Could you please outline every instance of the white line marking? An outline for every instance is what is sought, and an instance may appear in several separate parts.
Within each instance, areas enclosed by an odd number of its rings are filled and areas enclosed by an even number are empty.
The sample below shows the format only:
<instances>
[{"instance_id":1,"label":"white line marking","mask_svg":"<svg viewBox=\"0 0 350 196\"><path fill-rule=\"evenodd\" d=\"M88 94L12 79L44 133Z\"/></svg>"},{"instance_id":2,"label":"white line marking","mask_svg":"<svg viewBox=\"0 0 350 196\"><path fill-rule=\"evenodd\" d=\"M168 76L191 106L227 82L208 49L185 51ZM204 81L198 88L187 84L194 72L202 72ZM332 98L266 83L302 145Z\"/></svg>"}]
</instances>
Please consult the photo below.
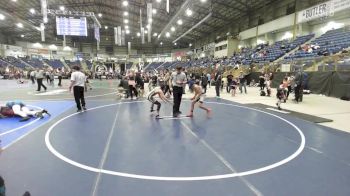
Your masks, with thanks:
<instances>
[{"instance_id":1,"label":"white line marking","mask_svg":"<svg viewBox=\"0 0 350 196\"><path fill-rule=\"evenodd\" d=\"M200 142L211 152L233 173L237 173L237 170L220 154L215 150L204 140L198 137L198 135L193 131L183 122L180 123L188 130L188 132L192 135ZM239 177L243 182L255 195L259 196L263 196L263 194L253 185L243 177Z\"/></svg>"},{"instance_id":2,"label":"white line marking","mask_svg":"<svg viewBox=\"0 0 350 196\"><path fill-rule=\"evenodd\" d=\"M117 110L114 121L108 138L103 154L101 161L98 168L101 170L104 167L110 147L111 141L114 134L114 132L118 116L119 116L120 108L120 104ZM93 190L92 195L93 196L95 196L97 193L98 185L100 181L101 173L102 172L99 172L96 179Z\"/></svg>"},{"instance_id":3,"label":"white line marking","mask_svg":"<svg viewBox=\"0 0 350 196\"><path fill-rule=\"evenodd\" d=\"M50 135L53 130L58 124L67 119L73 116L77 115L77 113L72 114L65 117L59 120L51 126L48 130L45 135L45 142L48 150L58 158L67 163L82 169L97 173L100 172L106 174L118 176L131 178L148 180L167 181L194 181L213 180L231 178L250 175L259 173L267 171L283 165L291 161L301 154L301 153L305 147L305 137L302 131L295 125L291 122L285 119L274 114L270 113L257 109L239 105L225 103L211 102L205 102L208 103L237 107L255 111L269 115L277 118L285 122L294 128L299 133L301 140L300 146L298 148L293 154L282 160L278 162L256 169L246 171L238 173L234 173L218 175L207 176L185 177L172 177L152 176L140 175L121 172L112 171L110 170L100 169L82 164L68 158L58 152L52 145L50 139ZM146 102L144 101L135 101L133 102L124 102L111 104L88 109L89 110L94 110L98 109L117 105L122 104L127 104L141 102Z\"/></svg>"},{"instance_id":4,"label":"white line marking","mask_svg":"<svg viewBox=\"0 0 350 196\"><path fill-rule=\"evenodd\" d=\"M20 127L15 128L2 133L0 133L0 136L3 136L11 133L21 129L29 126L35 123L41 119L39 118L36 119ZM31 105L27 105L27 106L39 109L39 110L43 110L42 108L35 106Z\"/></svg>"},{"instance_id":5,"label":"white line marking","mask_svg":"<svg viewBox=\"0 0 350 196\"><path fill-rule=\"evenodd\" d=\"M265 108L269 110L270 110L281 113L286 114L290 114L290 112L280 110L273 108Z\"/></svg>"}]
</instances>

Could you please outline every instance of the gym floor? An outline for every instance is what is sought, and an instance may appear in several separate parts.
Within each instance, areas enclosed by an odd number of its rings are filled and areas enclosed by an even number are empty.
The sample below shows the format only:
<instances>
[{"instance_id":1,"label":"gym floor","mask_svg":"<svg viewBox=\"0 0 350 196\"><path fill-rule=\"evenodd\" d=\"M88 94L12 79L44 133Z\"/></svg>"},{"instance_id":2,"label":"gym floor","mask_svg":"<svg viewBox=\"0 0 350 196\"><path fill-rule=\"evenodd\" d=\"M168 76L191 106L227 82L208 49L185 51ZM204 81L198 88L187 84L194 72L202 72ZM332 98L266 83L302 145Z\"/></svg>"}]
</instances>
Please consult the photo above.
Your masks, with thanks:
<instances>
[{"instance_id":1,"label":"gym floor","mask_svg":"<svg viewBox=\"0 0 350 196\"><path fill-rule=\"evenodd\" d=\"M41 196L96 195L102 196L117 195L185 195L224 195L294 195L350 195L350 155L347 151L350 147L350 134L301 119L287 113L244 105L236 102L208 97L205 104L213 109L212 118L207 118L205 112L197 109L194 118L183 118L179 119L167 118L157 120L150 112L150 103L144 99L134 100L117 100L115 94L116 82L104 81L94 81L92 90L87 93L87 101L88 111L78 114L71 94L56 87L50 89L45 93L34 94L35 87L30 84L18 87L15 81L0 81L2 87L0 97L1 103L11 99L20 99L33 107L46 108L53 115L49 118L20 123L15 119L0 119L0 134L3 150L0 156L0 174L5 180L8 195L18 196L28 191L33 195ZM163 103L160 116L169 116L173 113L171 105ZM187 113L191 103L184 98L181 107L182 112Z\"/></svg>"}]
</instances>

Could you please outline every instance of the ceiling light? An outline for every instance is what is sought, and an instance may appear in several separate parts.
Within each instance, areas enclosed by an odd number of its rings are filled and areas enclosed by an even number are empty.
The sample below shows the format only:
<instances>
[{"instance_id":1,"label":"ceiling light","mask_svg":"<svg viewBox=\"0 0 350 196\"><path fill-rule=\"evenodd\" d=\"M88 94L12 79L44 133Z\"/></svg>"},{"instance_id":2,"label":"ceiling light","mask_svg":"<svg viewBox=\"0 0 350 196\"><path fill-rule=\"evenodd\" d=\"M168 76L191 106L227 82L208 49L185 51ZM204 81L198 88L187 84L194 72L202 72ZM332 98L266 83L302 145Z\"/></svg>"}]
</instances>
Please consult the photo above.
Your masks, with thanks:
<instances>
[{"instance_id":1,"label":"ceiling light","mask_svg":"<svg viewBox=\"0 0 350 196\"><path fill-rule=\"evenodd\" d=\"M23 28L23 24L21 23L17 23L17 27L22 28Z\"/></svg>"},{"instance_id":2,"label":"ceiling light","mask_svg":"<svg viewBox=\"0 0 350 196\"><path fill-rule=\"evenodd\" d=\"M44 23L48 23L48 18L44 18L43 22L44 20Z\"/></svg>"},{"instance_id":3,"label":"ceiling light","mask_svg":"<svg viewBox=\"0 0 350 196\"><path fill-rule=\"evenodd\" d=\"M22 38L26 37L22 34L21 37Z\"/></svg>"},{"instance_id":4,"label":"ceiling light","mask_svg":"<svg viewBox=\"0 0 350 196\"><path fill-rule=\"evenodd\" d=\"M28 11L30 11L30 13L35 14L35 10L36 9L32 8Z\"/></svg>"},{"instance_id":5,"label":"ceiling light","mask_svg":"<svg viewBox=\"0 0 350 196\"><path fill-rule=\"evenodd\" d=\"M129 29L129 26L127 25L125 25L125 29Z\"/></svg>"},{"instance_id":6,"label":"ceiling light","mask_svg":"<svg viewBox=\"0 0 350 196\"><path fill-rule=\"evenodd\" d=\"M127 24L129 23L128 19L124 19L124 23Z\"/></svg>"},{"instance_id":7,"label":"ceiling light","mask_svg":"<svg viewBox=\"0 0 350 196\"><path fill-rule=\"evenodd\" d=\"M103 27L106 29L108 29L108 26Z\"/></svg>"},{"instance_id":8,"label":"ceiling light","mask_svg":"<svg viewBox=\"0 0 350 196\"><path fill-rule=\"evenodd\" d=\"M64 12L65 8L64 6L60 6L59 8L62 12L63 10Z\"/></svg>"},{"instance_id":9,"label":"ceiling light","mask_svg":"<svg viewBox=\"0 0 350 196\"><path fill-rule=\"evenodd\" d=\"M0 14L0 20L4 20L5 18L6 17L2 14Z\"/></svg>"},{"instance_id":10,"label":"ceiling light","mask_svg":"<svg viewBox=\"0 0 350 196\"><path fill-rule=\"evenodd\" d=\"M17 0L12 0L12 2L17 2Z\"/></svg>"},{"instance_id":11,"label":"ceiling light","mask_svg":"<svg viewBox=\"0 0 350 196\"><path fill-rule=\"evenodd\" d=\"M153 34L154 38L155 37L159 35L156 33Z\"/></svg>"},{"instance_id":12,"label":"ceiling light","mask_svg":"<svg viewBox=\"0 0 350 196\"><path fill-rule=\"evenodd\" d=\"M146 30L143 32L146 34L148 34L148 31Z\"/></svg>"},{"instance_id":13,"label":"ceiling light","mask_svg":"<svg viewBox=\"0 0 350 196\"><path fill-rule=\"evenodd\" d=\"M160 3L162 1L160 0L156 0L156 2Z\"/></svg>"},{"instance_id":14,"label":"ceiling light","mask_svg":"<svg viewBox=\"0 0 350 196\"><path fill-rule=\"evenodd\" d=\"M175 27L171 27L171 31L174 32L175 31Z\"/></svg>"},{"instance_id":15,"label":"ceiling light","mask_svg":"<svg viewBox=\"0 0 350 196\"><path fill-rule=\"evenodd\" d=\"M204 3L208 0L199 0L203 3Z\"/></svg>"},{"instance_id":16,"label":"ceiling light","mask_svg":"<svg viewBox=\"0 0 350 196\"><path fill-rule=\"evenodd\" d=\"M122 4L124 6L128 6L128 1L123 1Z\"/></svg>"},{"instance_id":17,"label":"ceiling light","mask_svg":"<svg viewBox=\"0 0 350 196\"><path fill-rule=\"evenodd\" d=\"M192 10L188 9L186 11L186 15L189 16L191 16L193 14Z\"/></svg>"},{"instance_id":18,"label":"ceiling light","mask_svg":"<svg viewBox=\"0 0 350 196\"><path fill-rule=\"evenodd\" d=\"M130 34L130 30L127 29L125 32L126 34Z\"/></svg>"},{"instance_id":19,"label":"ceiling light","mask_svg":"<svg viewBox=\"0 0 350 196\"><path fill-rule=\"evenodd\" d=\"M99 13L98 16L99 17L101 18L102 17L102 13Z\"/></svg>"},{"instance_id":20,"label":"ceiling light","mask_svg":"<svg viewBox=\"0 0 350 196\"><path fill-rule=\"evenodd\" d=\"M160 45L163 45L163 42L160 42Z\"/></svg>"},{"instance_id":21,"label":"ceiling light","mask_svg":"<svg viewBox=\"0 0 350 196\"><path fill-rule=\"evenodd\" d=\"M180 18L177 22L178 25L182 25L183 23L183 22Z\"/></svg>"},{"instance_id":22,"label":"ceiling light","mask_svg":"<svg viewBox=\"0 0 350 196\"><path fill-rule=\"evenodd\" d=\"M157 13L157 10L156 9L152 9L152 13L155 14Z\"/></svg>"},{"instance_id":23,"label":"ceiling light","mask_svg":"<svg viewBox=\"0 0 350 196\"><path fill-rule=\"evenodd\" d=\"M124 16L128 16L129 14L126 10L123 14Z\"/></svg>"},{"instance_id":24,"label":"ceiling light","mask_svg":"<svg viewBox=\"0 0 350 196\"><path fill-rule=\"evenodd\" d=\"M170 37L170 33L168 32L167 31L165 35L167 36L165 37Z\"/></svg>"},{"instance_id":25,"label":"ceiling light","mask_svg":"<svg viewBox=\"0 0 350 196\"><path fill-rule=\"evenodd\" d=\"M148 21L148 23L152 23L153 22L152 18L149 18Z\"/></svg>"},{"instance_id":26,"label":"ceiling light","mask_svg":"<svg viewBox=\"0 0 350 196\"><path fill-rule=\"evenodd\" d=\"M138 32L137 35L139 37L142 35Z\"/></svg>"},{"instance_id":27,"label":"ceiling light","mask_svg":"<svg viewBox=\"0 0 350 196\"><path fill-rule=\"evenodd\" d=\"M57 50L57 46L53 44L54 45L50 45L49 48L51 50Z\"/></svg>"},{"instance_id":28,"label":"ceiling light","mask_svg":"<svg viewBox=\"0 0 350 196\"><path fill-rule=\"evenodd\" d=\"M191 44L190 42L189 47L192 47L192 43Z\"/></svg>"},{"instance_id":29,"label":"ceiling light","mask_svg":"<svg viewBox=\"0 0 350 196\"><path fill-rule=\"evenodd\" d=\"M65 51L71 51L72 49L68 46L67 46L62 49Z\"/></svg>"},{"instance_id":30,"label":"ceiling light","mask_svg":"<svg viewBox=\"0 0 350 196\"><path fill-rule=\"evenodd\" d=\"M174 43L175 47L177 44L178 43Z\"/></svg>"},{"instance_id":31,"label":"ceiling light","mask_svg":"<svg viewBox=\"0 0 350 196\"><path fill-rule=\"evenodd\" d=\"M150 24L147 24L146 27L148 29L151 27Z\"/></svg>"},{"instance_id":32,"label":"ceiling light","mask_svg":"<svg viewBox=\"0 0 350 196\"><path fill-rule=\"evenodd\" d=\"M38 43L34 43L33 46L35 48L43 48L42 44Z\"/></svg>"}]
</instances>

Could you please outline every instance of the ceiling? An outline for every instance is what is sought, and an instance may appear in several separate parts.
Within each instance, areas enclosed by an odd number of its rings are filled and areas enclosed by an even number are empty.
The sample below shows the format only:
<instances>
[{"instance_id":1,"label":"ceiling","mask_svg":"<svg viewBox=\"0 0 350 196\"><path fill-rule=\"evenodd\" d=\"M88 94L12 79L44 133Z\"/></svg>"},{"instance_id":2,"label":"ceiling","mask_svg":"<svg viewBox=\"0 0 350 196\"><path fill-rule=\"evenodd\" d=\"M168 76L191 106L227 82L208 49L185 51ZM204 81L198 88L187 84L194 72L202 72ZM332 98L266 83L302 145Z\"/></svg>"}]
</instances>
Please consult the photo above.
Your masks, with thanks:
<instances>
[{"instance_id":1,"label":"ceiling","mask_svg":"<svg viewBox=\"0 0 350 196\"><path fill-rule=\"evenodd\" d=\"M121 0L48 0L48 8L58 10L60 6L64 6L65 10L94 12L96 16L101 13L103 17L97 17L102 26L101 31L101 43L108 45L113 39L113 27L118 26L124 27L124 19L128 18L129 22L130 34L125 38L139 44L141 39L135 34L140 31L140 8L142 12L143 23L145 27L147 18L146 11L146 4L151 2L157 13L153 16L152 33L170 32L172 37L166 38L164 36L159 40L152 36L153 44L163 42L170 43L200 21L211 12L212 16L185 36L179 40L179 44L185 45L199 39L207 36L213 32L224 28L231 24L236 20L247 15L247 13L260 8L276 0L208 0L204 3L199 0L170 0L170 13L166 12L166 0L161 0L160 3L155 0L128 0L129 6L123 6ZM40 0L17 0L17 3L10 0L0 0L0 12L6 16L6 20L0 20L0 31L7 36L12 36L19 39L24 39L28 41L40 41L40 32L29 26L39 26L42 21L42 16L40 13ZM193 15L189 17L182 13L178 14L183 21L183 25L172 24L168 27L174 26L176 29L174 33L169 30L164 28L178 12L185 1L189 2L188 6L193 11ZM45 29L48 43L57 40L54 18L50 16L49 22ZM22 21L24 28L18 28L15 24ZM91 39L86 39L83 41L93 41L93 33L90 34ZM35 8L36 13L32 14L28 9ZM126 10L129 14L127 17L122 15ZM103 28L106 26L110 27L107 29ZM24 38L20 37L24 34ZM179 20L176 17L175 21Z\"/></svg>"}]
</instances>

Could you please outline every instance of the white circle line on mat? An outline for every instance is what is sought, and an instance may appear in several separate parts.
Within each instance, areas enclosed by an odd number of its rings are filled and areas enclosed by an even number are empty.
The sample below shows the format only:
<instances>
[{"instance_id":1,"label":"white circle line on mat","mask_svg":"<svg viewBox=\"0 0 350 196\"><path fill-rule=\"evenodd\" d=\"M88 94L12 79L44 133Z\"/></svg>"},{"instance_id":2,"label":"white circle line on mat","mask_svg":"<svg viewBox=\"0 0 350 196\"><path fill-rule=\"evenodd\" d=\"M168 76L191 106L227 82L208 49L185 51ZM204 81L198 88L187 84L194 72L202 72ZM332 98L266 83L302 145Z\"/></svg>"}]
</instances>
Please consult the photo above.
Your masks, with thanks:
<instances>
[{"instance_id":1,"label":"white circle line on mat","mask_svg":"<svg viewBox=\"0 0 350 196\"><path fill-rule=\"evenodd\" d=\"M52 131L58 124L67 119L78 114L76 113L69 115L61 119L52 125L48 130L45 135L45 142L48 150L58 158L65 162L74 166L91 172L107 174L111 175L144 180L167 181L195 181L214 180L230 178L245 176L259 173L267 171L283 165L291 161L301 154L301 153L305 147L305 137L303 133L296 125L289 121L281 117L274 114L257 109L233 104L213 102L205 102L207 103L237 107L244 108L249 110L253 110L259 112L275 117L285 122L294 128L299 133L301 141L300 145L296 151L292 154L286 158L282 160L272 164L259 168L242 172L225 174L208 176L180 177L153 176L147 175L141 175L129 173L113 171L109 170L101 169L82 164L66 157L57 151L52 145L50 139L50 135ZM94 110L107 107L123 104L138 103L144 101L137 101L133 102L124 102L105 105L89 109L87 110Z\"/></svg>"}]
</instances>

